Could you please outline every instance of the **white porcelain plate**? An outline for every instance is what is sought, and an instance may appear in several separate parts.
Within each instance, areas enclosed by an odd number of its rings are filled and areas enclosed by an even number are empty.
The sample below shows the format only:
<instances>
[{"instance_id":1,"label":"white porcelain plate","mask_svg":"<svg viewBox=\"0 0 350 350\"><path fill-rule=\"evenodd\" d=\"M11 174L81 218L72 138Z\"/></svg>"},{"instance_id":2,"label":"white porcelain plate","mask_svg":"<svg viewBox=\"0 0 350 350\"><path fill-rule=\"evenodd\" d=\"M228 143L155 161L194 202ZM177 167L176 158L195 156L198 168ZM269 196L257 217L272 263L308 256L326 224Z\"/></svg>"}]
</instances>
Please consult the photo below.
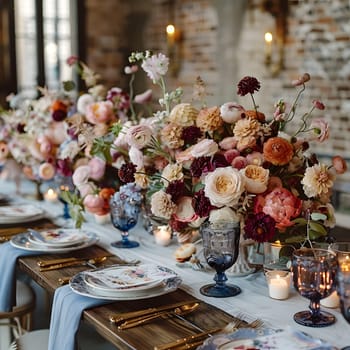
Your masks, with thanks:
<instances>
[{"instance_id":1,"label":"white porcelain plate","mask_svg":"<svg viewBox=\"0 0 350 350\"><path fill-rule=\"evenodd\" d=\"M70 229L60 228L58 229L53 229L42 231L36 231L35 235L31 233L28 234L28 240L32 243L43 246L48 247L66 247L78 244L83 242L87 240L88 238L87 232L79 229Z\"/></svg>"},{"instance_id":2,"label":"white porcelain plate","mask_svg":"<svg viewBox=\"0 0 350 350\"><path fill-rule=\"evenodd\" d=\"M139 290L152 288L162 283L162 281L172 278L177 277L177 274L173 271L165 267L153 264L143 264L135 266L118 266L87 272L85 276L85 282L91 287L102 291L113 292Z\"/></svg>"},{"instance_id":3,"label":"white porcelain plate","mask_svg":"<svg viewBox=\"0 0 350 350\"><path fill-rule=\"evenodd\" d=\"M50 247L37 244L29 241L29 237L28 233L24 233L14 236L10 241L11 245L17 248L26 250L31 251L35 251L49 253L64 253L81 249L88 247L97 243L99 239L95 233L90 232L86 232L87 236L85 240L81 242L74 245L71 245L67 247Z\"/></svg>"},{"instance_id":4,"label":"white porcelain plate","mask_svg":"<svg viewBox=\"0 0 350 350\"><path fill-rule=\"evenodd\" d=\"M40 208L33 205L12 205L8 206L0 206L0 224L11 224L29 222L33 221L38 220L43 217L45 213L43 209Z\"/></svg>"}]
</instances>

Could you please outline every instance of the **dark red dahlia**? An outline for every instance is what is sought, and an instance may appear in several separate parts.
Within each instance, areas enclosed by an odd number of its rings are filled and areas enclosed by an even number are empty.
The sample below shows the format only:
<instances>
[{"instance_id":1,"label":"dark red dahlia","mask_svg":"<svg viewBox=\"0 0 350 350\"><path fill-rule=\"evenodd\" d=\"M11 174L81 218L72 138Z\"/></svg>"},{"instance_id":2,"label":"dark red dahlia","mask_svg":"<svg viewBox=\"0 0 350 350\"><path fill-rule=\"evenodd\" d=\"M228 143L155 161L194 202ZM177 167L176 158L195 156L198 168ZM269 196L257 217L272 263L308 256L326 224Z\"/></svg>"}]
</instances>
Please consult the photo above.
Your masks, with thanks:
<instances>
[{"instance_id":1,"label":"dark red dahlia","mask_svg":"<svg viewBox=\"0 0 350 350\"><path fill-rule=\"evenodd\" d=\"M230 165L227 161L225 156L222 154L215 154L213 158L212 163L215 169L218 168L222 167L226 167Z\"/></svg>"},{"instance_id":2,"label":"dark red dahlia","mask_svg":"<svg viewBox=\"0 0 350 350\"><path fill-rule=\"evenodd\" d=\"M118 172L119 177L122 182L126 183L130 183L135 181L135 177L136 167L137 166L132 163L126 163L122 165Z\"/></svg>"},{"instance_id":3,"label":"dark red dahlia","mask_svg":"<svg viewBox=\"0 0 350 350\"><path fill-rule=\"evenodd\" d=\"M175 202L184 194L185 186L184 182L180 180L176 180L171 182L170 183L166 189L166 193L171 195L172 201Z\"/></svg>"},{"instance_id":4,"label":"dark red dahlia","mask_svg":"<svg viewBox=\"0 0 350 350\"><path fill-rule=\"evenodd\" d=\"M170 227L175 231L178 232L184 231L183 230L188 227L188 223L178 221L173 218L172 217L170 221L169 222Z\"/></svg>"},{"instance_id":5,"label":"dark red dahlia","mask_svg":"<svg viewBox=\"0 0 350 350\"><path fill-rule=\"evenodd\" d=\"M200 129L200 128L197 127L193 125L183 129L182 134L181 136L184 141L185 144L190 145L197 143L197 140L203 135Z\"/></svg>"},{"instance_id":6,"label":"dark red dahlia","mask_svg":"<svg viewBox=\"0 0 350 350\"><path fill-rule=\"evenodd\" d=\"M65 158L67 159L58 159L57 161L56 170L57 168L57 173L64 176L71 176L73 173L71 160L70 162L69 158Z\"/></svg>"},{"instance_id":7,"label":"dark red dahlia","mask_svg":"<svg viewBox=\"0 0 350 350\"><path fill-rule=\"evenodd\" d=\"M61 109L59 109L52 112L52 119L57 122L63 121L67 116L67 112Z\"/></svg>"},{"instance_id":8,"label":"dark red dahlia","mask_svg":"<svg viewBox=\"0 0 350 350\"><path fill-rule=\"evenodd\" d=\"M202 189L195 193L192 201L192 205L194 209L195 213L201 217L205 217L209 216L211 210L215 208L215 207L211 205L209 198L205 197L204 189Z\"/></svg>"},{"instance_id":9,"label":"dark red dahlia","mask_svg":"<svg viewBox=\"0 0 350 350\"><path fill-rule=\"evenodd\" d=\"M195 177L200 177L203 173L207 173L214 170L214 167L212 163L211 162L211 158L209 157L200 157L195 159L194 159L191 165L190 170L192 176Z\"/></svg>"},{"instance_id":10,"label":"dark red dahlia","mask_svg":"<svg viewBox=\"0 0 350 350\"><path fill-rule=\"evenodd\" d=\"M20 123L18 124L17 125L16 129L18 133L25 133L25 124Z\"/></svg>"},{"instance_id":11,"label":"dark red dahlia","mask_svg":"<svg viewBox=\"0 0 350 350\"><path fill-rule=\"evenodd\" d=\"M276 229L275 227L276 223L274 219L269 215L264 214L266 213L260 212L260 213L248 215L248 216L245 222L244 230L245 234L245 238L249 238L261 243L263 242L267 242L273 239L276 233Z\"/></svg>"},{"instance_id":12,"label":"dark red dahlia","mask_svg":"<svg viewBox=\"0 0 350 350\"><path fill-rule=\"evenodd\" d=\"M259 91L260 87L261 86L259 81L254 77L247 76L240 80L240 81L237 86L238 86L237 94L241 96L244 96L249 93L253 95L255 91Z\"/></svg>"}]
</instances>

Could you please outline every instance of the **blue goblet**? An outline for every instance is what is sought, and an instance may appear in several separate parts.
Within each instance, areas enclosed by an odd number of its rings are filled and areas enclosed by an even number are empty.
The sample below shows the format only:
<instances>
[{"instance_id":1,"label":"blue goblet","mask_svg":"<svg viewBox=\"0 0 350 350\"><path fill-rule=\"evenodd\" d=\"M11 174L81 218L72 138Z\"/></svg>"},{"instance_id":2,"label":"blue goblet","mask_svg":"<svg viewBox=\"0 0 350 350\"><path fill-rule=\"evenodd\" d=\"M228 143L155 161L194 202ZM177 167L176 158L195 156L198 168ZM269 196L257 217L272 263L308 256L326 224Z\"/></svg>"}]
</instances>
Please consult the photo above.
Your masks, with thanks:
<instances>
[{"instance_id":1,"label":"blue goblet","mask_svg":"<svg viewBox=\"0 0 350 350\"><path fill-rule=\"evenodd\" d=\"M122 240L111 243L112 247L123 248L134 248L139 246L139 243L135 241L129 240L129 230L136 226L141 209L142 200L142 196L140 192L138 187L134 184L130 183L121 187L119 192L115 193L111 198L110 203L110 210L112 225L121 231Z\"/></svg>"}]
</instances>

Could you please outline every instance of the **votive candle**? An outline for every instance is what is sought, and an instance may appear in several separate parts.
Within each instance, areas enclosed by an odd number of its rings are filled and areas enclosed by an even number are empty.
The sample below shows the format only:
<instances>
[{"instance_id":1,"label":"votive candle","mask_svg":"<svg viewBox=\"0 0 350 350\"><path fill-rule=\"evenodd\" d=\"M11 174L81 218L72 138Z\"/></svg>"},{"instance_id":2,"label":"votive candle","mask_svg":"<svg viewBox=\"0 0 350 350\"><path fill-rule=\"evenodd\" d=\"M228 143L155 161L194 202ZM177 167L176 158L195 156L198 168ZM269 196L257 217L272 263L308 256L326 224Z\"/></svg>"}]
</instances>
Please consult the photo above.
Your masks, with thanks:
<instances>
[{"instance_id":1,"label":"votive candle","mask_svg":"<svg viewBox=\"0 0 350 350\"><path fill-rule=\"evenodd\" d=\"M268 283L269 296L274 299L278 299L280 300L287 299L289 295L290 285L290 273L285 271L279 271L273 270L275 271L267 271L266 273L267 285Z\"/></svg>"},{"instance_id":2,"label":"votive candle","mask_svg":"<svg viewBox=\"0 0 350 350\"><path fill-rule=\"evenodd\" d=\"M171 230L168 225L163 225L165 226L158 226L153 232L155 240L156 243L162 246L166 246L170 244L172 235Z\"/></svg>"},{"instance_id":3,"label":"votive candle","mask_svg":"<svg viewBox=\"0 0 350 350\"><path fill-rule=\"evenodd\" d=\"M58 198L58 195L56 191L51 188L49 188L44 194L44 199L49 202L56 202Z\"/></svg>"}]
</instances>

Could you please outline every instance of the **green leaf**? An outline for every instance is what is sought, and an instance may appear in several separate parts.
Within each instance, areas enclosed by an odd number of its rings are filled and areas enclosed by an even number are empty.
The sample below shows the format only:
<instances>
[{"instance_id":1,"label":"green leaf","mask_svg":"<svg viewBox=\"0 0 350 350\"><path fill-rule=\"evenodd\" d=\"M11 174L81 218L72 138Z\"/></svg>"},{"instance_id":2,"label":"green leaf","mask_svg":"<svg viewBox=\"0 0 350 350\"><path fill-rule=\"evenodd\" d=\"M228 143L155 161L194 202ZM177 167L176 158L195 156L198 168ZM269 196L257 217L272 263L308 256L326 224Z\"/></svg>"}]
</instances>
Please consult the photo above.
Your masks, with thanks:
<instances>
[{"instance_id":1,"label":"green leaf","mask_svg":"<svg viewBox=\"0 0 350 350\"><path fill-rule=\"evenodd\" d=\"M318 232L321 236L325 236L327 235L327 231L323 225L317 222L311 221L310 224L310 231Z\"/></svg>"}]
</instances>

